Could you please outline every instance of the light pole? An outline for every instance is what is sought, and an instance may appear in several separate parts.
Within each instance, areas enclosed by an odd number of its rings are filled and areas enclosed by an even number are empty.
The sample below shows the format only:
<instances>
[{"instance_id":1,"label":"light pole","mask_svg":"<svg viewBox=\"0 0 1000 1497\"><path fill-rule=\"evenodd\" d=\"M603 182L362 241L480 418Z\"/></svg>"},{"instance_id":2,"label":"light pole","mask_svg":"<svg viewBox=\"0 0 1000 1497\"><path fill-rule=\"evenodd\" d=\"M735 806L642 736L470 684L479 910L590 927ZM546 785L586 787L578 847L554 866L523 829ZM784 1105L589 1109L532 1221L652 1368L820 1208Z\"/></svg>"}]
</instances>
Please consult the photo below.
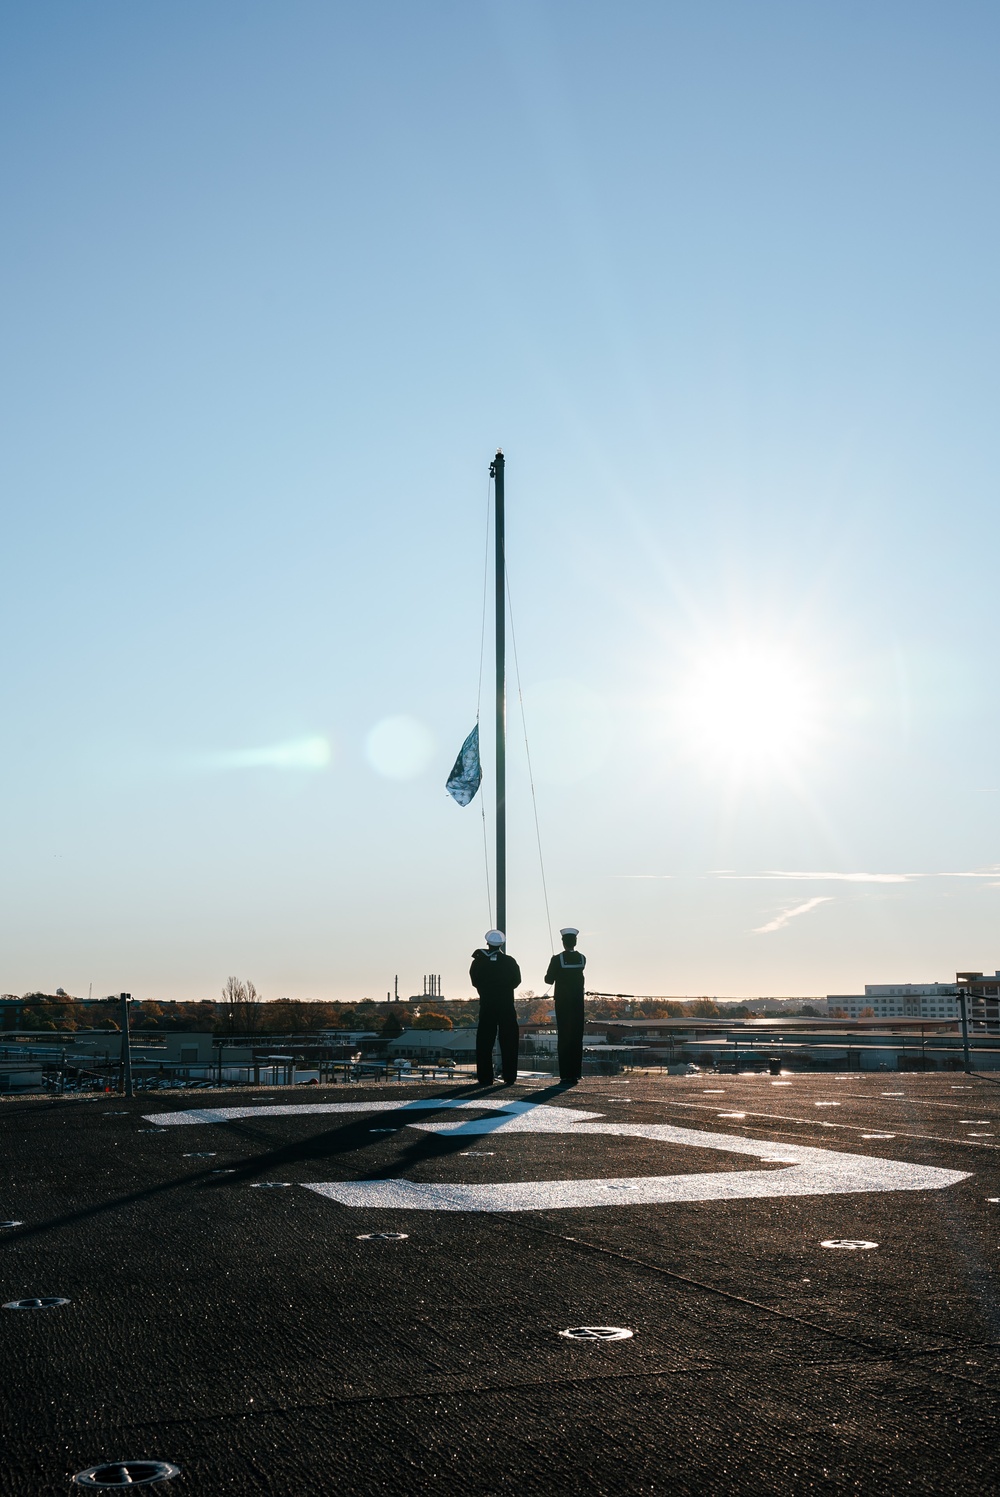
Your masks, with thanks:
<instances>
[{"instance_id":1,"label":"light pole","mask_svg":"<svg viewBox=\"0 0 1000 1497\"><path fill-rule=\"evenodd\" d=\"M131 1000L131 993L120 993L121 1031L121 1088L127 1098L133 1097L133 1085L132 1078L129 1015L128 1006Z\"/></svg>"},{"instance_id":2,"label":"light pole","mask_svg":"<svg viewBox=\"0 0 1000 1497\"><path fill-rule=\"evenodd\" d=\"M963 984L959 990L961 1014L962 1036L964 1064L964 1071L967 1075L971 1073L969 1046L968 1015L968 984Z\"/></svg>"}]
</instances>

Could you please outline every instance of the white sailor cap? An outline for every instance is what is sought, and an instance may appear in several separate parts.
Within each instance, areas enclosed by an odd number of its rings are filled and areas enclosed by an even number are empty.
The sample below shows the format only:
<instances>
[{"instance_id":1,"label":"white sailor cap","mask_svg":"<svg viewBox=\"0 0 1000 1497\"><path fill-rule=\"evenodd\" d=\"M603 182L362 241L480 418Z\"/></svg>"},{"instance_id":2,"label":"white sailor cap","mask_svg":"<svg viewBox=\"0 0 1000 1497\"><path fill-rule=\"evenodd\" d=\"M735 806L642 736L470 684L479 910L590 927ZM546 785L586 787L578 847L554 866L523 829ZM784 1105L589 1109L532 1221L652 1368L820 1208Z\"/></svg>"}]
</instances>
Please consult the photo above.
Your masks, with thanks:
<instances>
[{"instance_id":1,"label":"white sailor cap","mask_svg":"<svg viewBox=\"0 0 1000 1497\"><path fill-rule=\"evenodd\" d=\"M559 935L564 936L577 936L579 932L578 928L568 927L560 929Z\"/></svg>"},{"instance_id":2,"label":"white sailor cap","mask_svg":"<svg viewBox=\"0 0 1000 1497\"><path fill-rule=\"evenodd\" d=\"M487 946L494 947L502 946L505 942L505 936L503 932L494 929L487 932L485 938Z\"/></svg>"}]
</instances>

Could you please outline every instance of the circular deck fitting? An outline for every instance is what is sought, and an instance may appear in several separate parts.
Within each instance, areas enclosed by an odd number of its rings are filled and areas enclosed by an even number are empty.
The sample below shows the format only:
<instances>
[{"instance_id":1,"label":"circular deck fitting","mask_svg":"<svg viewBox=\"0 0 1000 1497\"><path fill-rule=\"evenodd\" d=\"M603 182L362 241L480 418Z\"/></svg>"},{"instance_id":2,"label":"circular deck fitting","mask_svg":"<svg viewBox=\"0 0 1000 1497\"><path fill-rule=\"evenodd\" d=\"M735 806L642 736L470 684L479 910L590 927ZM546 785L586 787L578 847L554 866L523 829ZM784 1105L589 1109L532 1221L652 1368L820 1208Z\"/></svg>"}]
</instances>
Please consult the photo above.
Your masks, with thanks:
<instances>
[{"instance_id":1,"label":"circular deck fitting","mask_svg":"<svg viewBox=\"0 0 1000 1497\"><path fill-rule=\"evenodd\" d=\"M186 1158L200 1158L217 1157L217 1151L208 1151L206 1152L187 1152L182 1156Z\"/></svg>"},{"instance_id":2,"label":"circular deck fitting","mask_svg":"<svg viewBox=\"0 0 1000 1497\"><path fill-rule=\"evenodd\" d=\"M10 1229L18 1227L24 1224L23 1221L11 1219L12 1220L0 1220L0 1229Z\"/></svg>"},{"instance_id":3,"label":"circular deck fitting","mask_svg":"<svg viewBox=\"0 0 1000 1497\"><path fill-rule=\"evenodd\" d=\"M581 1326L561 1330L558 1334L564 1338L589 1341L613 1341L629 1339L633 1337L633 1331L626 1328L610 1326Z\"/></svg>"},{"instance_id":4,"label":"circular deck fitting","mask_svg":"<svg viewBox=\"0 0 1000 1497\"><path fill-rule=\"evenodd\" d=\"M86 1488L96 1489L119 1487L131 1484L150 1484L171 1479L179 1474L179 1467L168 1462L144 1460L125 1461L104 1463L75 1474L72 1479L73 1484Z\"/></svg>"},{"instance_id":5,"label":"circular deck fitting","mask_svg":"<svg viewBox=\"0 0 1000 1497\"><path fill-rule=\"evenodd\" d=\"M859 1239L830 1239L820 1242L822 1247L831 1249L862 1250L874 1249L880 1246L877 1242Z\"/></svg>"},{"instance_id":6,"label":"circular deck fitting","mask_svg":"<svg viewBox=\"0 0 1000 1497\"><path fill-rule=\"evenodd\" d=\"M409 1234L398 1232L376 1232L374 1233L359 1234L356 1240L365 1241L371 1240L400 1241L408 1239Z\"/></svg>"},{"instance_id":7,"label":"circular deck fitting","mask_svg":"<svg viewBox=\"0 0 1000 1497\"><path fill-rule=\"evenodd\" d=\"M250 1188L290 1188L291 1182L277 1181L267 1181L263 1182L253 1182Z\"/></svg>"},{"instance_id":8,"label":"circular deck fitting","mask_svg":"<svg viewBox=\"0 0 1000 1497\"><path fill-rule=\"evenodd\" d=\"M5 1303L2 1308L9 1310L30 1310L56 1308L70 1303L69 1298L50 1296L35 1298L26 1298Z\"/></svg>"}]
</instances>

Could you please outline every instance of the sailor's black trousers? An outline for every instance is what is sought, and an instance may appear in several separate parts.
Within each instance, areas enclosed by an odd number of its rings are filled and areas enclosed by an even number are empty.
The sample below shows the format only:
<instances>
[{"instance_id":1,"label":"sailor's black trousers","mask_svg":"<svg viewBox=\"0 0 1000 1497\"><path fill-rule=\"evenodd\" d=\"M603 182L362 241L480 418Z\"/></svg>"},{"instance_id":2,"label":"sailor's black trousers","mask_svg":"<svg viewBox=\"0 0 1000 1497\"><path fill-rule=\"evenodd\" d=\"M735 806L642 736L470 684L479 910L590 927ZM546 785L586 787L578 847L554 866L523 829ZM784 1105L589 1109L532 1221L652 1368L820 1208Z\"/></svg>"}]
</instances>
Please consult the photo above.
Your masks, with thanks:
<instances>
[{"instance_id":1,"label":"sailor's black trousers","mask_svg":"<svg viewBox=\"0 0 1000 1497\"><path fill-rule=\"evenodd\" d=\"M555 993L555 1008L557 1027L557 1049L560 1081L572 1084L580 1080L583 1066L583 1043L585 1016L583 995L562 996Z\"/></svg>"},{"instance_id":2,"label":"sailor's black trousers","mask_svg":"<svg viewBox=\"0 0 1000 1497\"><path fill-rule=\"evenodd\" d=\"M494 1079L493 1051L495 1041L499 1037L502 1077L507 1084L516 1083L519 1039L519 1030L513 996L507 997L481 996L476 1042L477 1081L481 1085L490 1085Z\"/></svg>"}]
</instances>

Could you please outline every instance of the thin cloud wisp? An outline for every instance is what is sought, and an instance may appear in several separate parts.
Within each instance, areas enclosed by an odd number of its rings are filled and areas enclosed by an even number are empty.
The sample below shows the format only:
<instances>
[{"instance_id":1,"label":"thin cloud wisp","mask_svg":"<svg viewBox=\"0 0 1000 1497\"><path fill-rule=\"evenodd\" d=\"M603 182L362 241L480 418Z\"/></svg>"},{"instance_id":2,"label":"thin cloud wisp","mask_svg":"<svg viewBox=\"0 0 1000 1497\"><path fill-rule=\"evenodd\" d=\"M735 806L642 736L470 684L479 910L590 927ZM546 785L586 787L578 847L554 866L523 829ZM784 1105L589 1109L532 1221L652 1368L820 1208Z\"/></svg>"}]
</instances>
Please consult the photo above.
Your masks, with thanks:
<instances>
[{"instance_id":1,"label":"thin cloud wisp","mask_svg":"<svg viewBox=\"0 0 1000 1497\"><path fill-rule=\"evenodd\" d=\"M755 929L752 933L759 934L772 933L782 929L793 919L809 912L824 903L832 900L833 896L819 896L796 906L788 909L763 926Z\"/></svg>"}]
</instances>

